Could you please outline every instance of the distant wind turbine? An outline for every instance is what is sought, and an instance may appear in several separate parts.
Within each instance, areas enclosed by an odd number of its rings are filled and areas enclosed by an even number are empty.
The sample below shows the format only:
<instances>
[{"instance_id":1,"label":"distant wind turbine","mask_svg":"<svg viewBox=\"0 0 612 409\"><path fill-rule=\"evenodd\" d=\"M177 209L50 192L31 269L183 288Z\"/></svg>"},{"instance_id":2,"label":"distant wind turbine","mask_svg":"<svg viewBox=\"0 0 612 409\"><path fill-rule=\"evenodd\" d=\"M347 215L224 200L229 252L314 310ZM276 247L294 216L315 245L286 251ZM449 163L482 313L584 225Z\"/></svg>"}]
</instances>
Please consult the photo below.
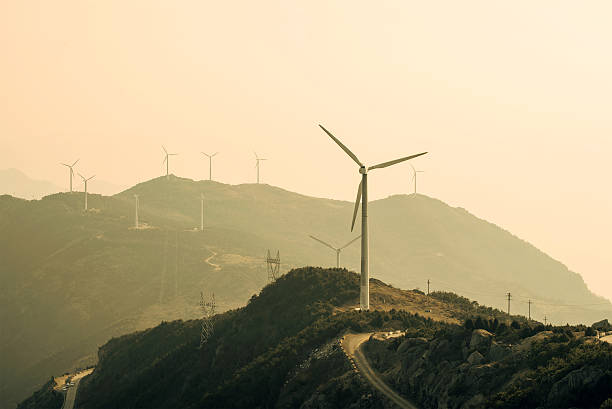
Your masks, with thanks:
<instances>
[{"instance_id":1,"label":"distant wind turbine","mask_svg":"<svg viewBox=\"0 0 612 409\"><path fill-rule=\"evenodd\" d=\"M165 153L165 157L163 163L162 161L162 165L164 162L166 165L166 176L168 180L169 178L169 156L174 156L179 154L175 153L168 153L168 152L164 146L162 144L162 147Z\"/></svg>"},{"instance_id":2,"label":"distant wind turbine","mask_svg":"<svg viewBox=\"0 0 612 409\"><path fill-rule=\"evenodd\" d=\"M70 192L74 191L73 190L73 186L72 188L73 182L72 184L74 172L73 167L78 163L79 159L77 159L72 165L61 163L60 164L69 168L70 180Z\"/></svg>"},{"instance_id":3,"label":"distant wind turbine","mask_svg":"<svg viewBox=\"0 0 612 409\"><path fill-rule=\"evenodd\" d=\"M412 164L409 165L412 167L413 173L412 181L414 182L414 194L418 193L417 192L417 177L418 173L424 173L424 171L418 170L416 170Z\"/></svg>"},{"instance_id":4,"label":"distant wind turbine","mask_svg":"<svg viewBox=\"0 0 612 409\"><path fill-rule=\"evenodd\" d=\"M360 238L360 236L357 237L352 240L343 246L336 248L333 246L321 240L314 236L310 235L308 236L312 238L312 239L330 248L336 252L337 266L339 269L340 265L340 254L343 249L347 247Z\"/></svg>"},{"instance_id":5,"label":"distant wind turbine","mask_svg":"<svg viewBox=\"0 0 612 409\"><path fill-rule=\"evenodd\" d=\"M85 205L84 209L87 210L88 210L88 200L87 193L88 195L87 188L87 182L95 177L95 175L88 178L86 178L82 175L79 172L79 176L82 178L84 185L85 201Z\"/></svg>"},{"instance_id":6,"label":"distant wind turbine","mask_svg":"<svg viewBox=\"0 0 612 409\"><path fill-rule=\"evenodd\" d=\"M321 125L319 125L322 130L352 158L359 166L359 172L363 178L359 185L354 210L351 228L351 232L354 226L356 217L360 202L361 200L362 212L361 245L361 262L360 293L360 310L369 310L369 254L368 231L368 217L367 212L368 200L367 195L368 191L367 186L367 177L368 171L387 167L426 154L427 152L417 154L378 164L367 168L345 145Z\"/></svg>"},{"instance_id":7,"label":"distant wind turbine","mask_svg":"<svg viewBox=\"0 0 612 409\"><path fill-rule=\"evenodd\" d=\"M138 229L139 229L139 213L138 215L139 209L139 195L135 194L134 193L135 203L135 228Z\"/></svg>"},{"instance_id":8,"label":"distant wind turbine","mask_svg":"<svg viewBox=\"0 0 612 409\"><path fill-rule=\"evenodd\" d=\"M261 183L260 182L260 161L264 161L268 159L263 158L259 158L256 152L255 153L256 161L257 175L257 184Z\"/></svg>"},{"instance_id":9,"label":"distant wind turbine","mask_svg":"<svg viewBox=\"0 0 612 409\"><path fill-rule=\"evenodd\" d=\"M220 152L213 153L215 154L210 155L204 152L201 152L201 153L209 158L209 180L212 180L212 158L218 154Z\"/></svg>"}]
</instances>

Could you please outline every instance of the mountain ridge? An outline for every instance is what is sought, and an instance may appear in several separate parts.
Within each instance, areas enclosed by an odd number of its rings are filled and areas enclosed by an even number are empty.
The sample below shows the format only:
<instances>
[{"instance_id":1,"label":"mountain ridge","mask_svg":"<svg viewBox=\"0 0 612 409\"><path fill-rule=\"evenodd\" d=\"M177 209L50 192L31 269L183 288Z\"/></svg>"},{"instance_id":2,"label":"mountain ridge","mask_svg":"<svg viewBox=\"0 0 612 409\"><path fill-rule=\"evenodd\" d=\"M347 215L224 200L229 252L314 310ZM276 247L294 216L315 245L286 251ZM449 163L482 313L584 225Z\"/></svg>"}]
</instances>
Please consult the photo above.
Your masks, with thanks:
<instances>
[{"instance_id":1,"label":"mountain ridge","mask_svg":"<svg viewBox=\"0 0 612 409\"><path fill-rule=\"evenodd\" d=\"M348 229L354 205L350 202L310 197L272 186L252 184L235 185L173 177L152 179L112 196L89 195L90 211L82 211L83 194L79 192L53 194L35 202L0 196L0 229L5 233L0 239L0 273L7 285L0 292L1 317L8 330L0 339L9 359L2 364L1 375L33 385L46 379L46 375L75 365L109 337L153 326L163 320L196 318L200 290L214 292L225 310L243 305L266 284L264 257L267 249L280 250L283 271L305 265L335 265L335 253L308 238L309 233L333 242L348 242L359 234ZM505 308L505 292L516 294L511 312L527 315L527 307L518 294L540 300L532 305L532 318L560 322L592 322L611 317L612 305L571 308L546 304L561 304L562 296L578 304L603 303L589 292L581 277L528 243L464 210L422 195L395 195L371 202L371 276L402 288L423 288L431 278L432 290L453 291L494 307ZM341 265L358 272L360 246L352 245L342 251ZM134 194L140 194L140 218L149 228L134 230ZM200 233L200 192L205 194L205 230ZM214 252L219 271L204 261ZM38 333L50 333L49 339L39 339ZM51 362L49 356L59 357Z\"/></svg>"}]
</instances>

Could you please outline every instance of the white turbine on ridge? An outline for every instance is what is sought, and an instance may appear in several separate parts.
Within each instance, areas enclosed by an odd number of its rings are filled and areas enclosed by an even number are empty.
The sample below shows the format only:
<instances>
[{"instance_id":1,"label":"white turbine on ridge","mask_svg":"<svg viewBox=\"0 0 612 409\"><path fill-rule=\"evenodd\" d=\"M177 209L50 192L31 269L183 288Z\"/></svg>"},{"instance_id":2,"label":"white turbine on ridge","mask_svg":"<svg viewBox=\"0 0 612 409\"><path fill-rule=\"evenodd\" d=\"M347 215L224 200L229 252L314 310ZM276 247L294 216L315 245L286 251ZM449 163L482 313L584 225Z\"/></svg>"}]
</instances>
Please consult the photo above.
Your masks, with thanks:
<instances>
[{"instance_id":1,"label":"white turbine on ridge","mask_svg":"<svg viewBox=\"0 0 612 409\"><path fill-rule=\"evenodd\" d=\"M210 155L204 152L201 152L201 153L209 158L209 180L212 180L212 158L218 154L220 152L213 153L215 154Z\"/></svg>"},{"instance_id":2,"label":"white turbine on ridge","mask_svg":"<svg viewBox=\"0 0 612 409\"><path fill-rule=\"evenodd\" d=\"M255 167L257 168L257 184L261 183L260 182L260 161L264 161L268 159L263 158L259 158L256 152L254 152L255 154L256 159L256 163Z\"/></svg>"},{"instance_id":3,"label":"white turbine on ridge","mask_svg":"<svg viewBox=\"0 0 612 409\"><path fill-rule=\"evenodd\" d=\"M339 262L340 264L340 253L343 249L347 247L360 238L362 236L359 236L355 238L343 246L336 248L333 246L323 241L312 235L308 235L310 237L316 241L330 248L336 252L337 266L338 269L340 267Z\"/></svg>"},{"instance_id":4,"label":"white turbine on ridge","mask_svg":"<svg viewBox=\"0 0 612 409\"><path fill-rule=\"evenodd\" d=\"M88 210L87 189L87 182L95 177L95 175L88 178L86 178L82 175L79 172L79 175L82 179L84 184L85 202L84 210Z\"/></svg>"},{"instance_id":5,"label":"white turbine on ridge","mask_svg":"<svg viewBox=\"0 0 612 409\"><path fill-rule=\"evenodd\" d=\"M351 228L351 232L354 226L356 217L360 202L362 206L361 255L360 300L360 310L369 310L369 253L368 230L367 207L368 203L367 192L367 177L368 171L376 169L383 168L426 154L425 152L409 156L378 164L367 168L345 145L321 125L318 126L337 144L359 165L359 169L362 179L359 185L354 210Z\"/></svg>"},{"instance_id":6,"label":"white turbine on ridge","mask_svg":"<svg viewBox=\"0 0 612 409\"><path fill-rule=\"evenodd\" d=\"M164 164L165 162L166 166L166 176L168 180L169 178L169 156L179 155L176 153L168 153L168 152L164 146L162 144L162 149L163 149L165 153L165 157L163 162L161 163Z\"/></svg>"},{"instance_id":7,"label":"white turbine on ridge","mask_svg":"<svg viewBox=\"0 0 612 409\"><path fill-rule=\"evenodd\" d=\"M72 183L74 172L73 168L77 163L79 160L78 158L72 165L61 163L60 164L69 168L70 178L70 192L74 191L73 190L72 187Z\"/></svg>"},{"instance_id":8,"label":"white turbine on ridge","mask_svg":"<svg viewBox=\"0 0 612 409\"><path fill-rule=\"evenodd\" d=\"M426 171L416 170L412 164L409 165L412 167L413 172L413 176L411 181L414 181L414 194L418 193L417 192L417 174L419 173L423 173Z\"/></svg>"}]
</instances>

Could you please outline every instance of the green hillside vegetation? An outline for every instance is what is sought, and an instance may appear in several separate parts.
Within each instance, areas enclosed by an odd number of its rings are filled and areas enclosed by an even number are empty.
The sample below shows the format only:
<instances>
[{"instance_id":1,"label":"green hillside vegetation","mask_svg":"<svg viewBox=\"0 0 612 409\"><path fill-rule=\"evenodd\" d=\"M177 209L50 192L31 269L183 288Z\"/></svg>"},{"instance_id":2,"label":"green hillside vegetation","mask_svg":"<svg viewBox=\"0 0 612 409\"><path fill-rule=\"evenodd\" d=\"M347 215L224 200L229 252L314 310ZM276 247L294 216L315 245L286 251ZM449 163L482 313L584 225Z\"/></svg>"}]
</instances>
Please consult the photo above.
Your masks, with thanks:
<instances>
[{"instance_id":1,"label":"green hillside vegetation","mask_svg":"<svg viewBox=\"0 0 612 409\"><path fill-rule=\"evenodd\" d=\"M448 294L447 310L455 317L467 316L462 325L437 321L399 309L360 312L344 308L358 299L358 276L345 270L307 267L293 270L252 297L246 306L214 316L214 333L199 350L200 321L163 322L154 328L112 339L99 349L99 362L93 373L81 381L77 398L77 407L87 409L115 407L138 408L276 407L287 408L345 407L392 408L391 404L353 371L339 345L340 338L348 331L359 332L404 330L404 337L388 339L373 337L363 346L369 361L394 388L424 408L450 407L491 408L599 408L612 394L612 346L583 335L591 328L580 326L555 327L507 315ZM397 290L378 282L376 296L387 295ZM425 304L427 296L409 291L404 291L418 298ZM49 390L44 389L33 396L40 398ZM468 311L475 311L484 315L470 316Z\"/></svg>"},{"instance_id":2,"label":"green hillside vegetation","mask_svg":"<svg viewBox=\"0 0 612 409\"><path fill-rule=\"evenodd\" d=\"M612 398L612 345L584 335L585 327L528 325L514 321L509 325L477 317L468 319L463 327L448 326L431 337L421 333L409 332L405 337L387 341L371 339L364 347L369 359L390 385L423 408L453 407L488 408L593 408L606 407L604 402Z\"/></svg>"},{"instance_id":3,"label":"green hillside vegetation","mask_svg":"<svg viewBox=\"0 0 612 409\"><path fill-rule=\"evenodd\" d=\"M267 185L229 185L208 181L195 181L171 176L168 181L164 176L141 184L112 197L89 195L89 212L83 212L83 193L55 194L33 202L0 195L0 275L4 284L0 289L0 319L4 327L0 335L0 377L5 380L0 387L0 408L10 407L44 383L48 376L96 362L95 349L110 338L180 318L187 320L198 316L199 291L214 292L221 312L243 305L268 282L263 257L268 249L281 251L282 271L305 265L335 265L335 253L308 238L311 233L334 243L346 243L358 234L347 231L353 207L349 202L312 198ZM555 322L592 322L611 317L611 304L589 292L581 277L509 233L466 212L422 195L402 195L371 202L371 275L400 288L424 287L427 279L432 279L432 289L464 294L485 304L503 308L506 291L536 299L531 314L541 320L545 314ZM341 264L351 270L359 270L359 244L347 248L341 254ZM133 230L134 194L139 194L142 229ZM200 192L205 194L205 232L194 230L200 224ZM526 315L526 305L516 300L512 310ZM567 308L555 304L588 304L593 306Z\"/></svg>"},{"instance_id":4,"label":"green hillside vegetation","mask_svg":"<svg viewBox=\"0 0 612 409\"><path fill-rule=\"evenodd\" d=\"M55 381L51 378L40 390L35 392L32 396L17 405L17 409L61 409L64 401L64 397L62 393L54 390Z\"/></svg>"},{"instance_id":5,"label":"green hillside vegetation","mask_svg":"<svg viewBox=\"0 0 612 409\"><path fill-rule=\"evenodd\" d=\"M296 395L303 399L302 388L310 390L327 382L341 382L335 378L350 372L350 366L335 355L340 371L321 371L329 365L322 364L315 377L301 380L309 384L287 394L286 381L297 367L308 358L312 351L332 340L348 329L362 331L384 328L394 329L406 326L432 332L442 324L401 311L360 313L355 311L334 313L337 307L358 297L358 277L352 274L347 281L346 271L315 268L295 270L264 289L259 296L253 297L246 307L215 316L213 335L201 350L198 349L200 327L197 321L165 323L153 329L111 340L99 350L100 361L93 374L82 381L77 402L80 408L137 407L157 408L180 407L274 407L282 394L284 403L291 407ZM357 390L350 389L349 399L360 399L361 395ZM296 389L295 382L290 387Z\"/></svg>"}]
</instances>

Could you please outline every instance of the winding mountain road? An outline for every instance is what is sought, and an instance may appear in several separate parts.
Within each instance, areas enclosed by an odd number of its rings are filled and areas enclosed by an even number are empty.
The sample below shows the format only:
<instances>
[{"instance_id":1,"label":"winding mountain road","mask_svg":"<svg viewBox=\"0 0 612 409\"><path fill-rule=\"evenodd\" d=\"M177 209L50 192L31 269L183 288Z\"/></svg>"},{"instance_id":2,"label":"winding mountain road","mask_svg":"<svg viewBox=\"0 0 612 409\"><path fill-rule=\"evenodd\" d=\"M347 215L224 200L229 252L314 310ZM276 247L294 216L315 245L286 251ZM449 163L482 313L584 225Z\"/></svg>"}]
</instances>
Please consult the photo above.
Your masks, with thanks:
<instances>
[{"instance_id":1,"label":"winding mountain road","mask_svg":"<svg viewBox=\"0 0 612 409\"><path fill-rule=\"evenodd\" d=\"M212 260L218 253L215 252L209 248L207 248L212 254L212 255L205 259L204 262L211 266L215 271L219 271L222 269L220 265L213 263L209 260Z\"/></svg>"},{"instance_id":2,"label":"winding mountain road","mask_svg":"<svg viewBox=\"0 0 612 409\"><path fill-rule=\"evenodd\" d=\"M355 365L358 372L362 374L371 385L399 407L405 409L419 409L401 396L387 385L374 370L370 365L368 361L360 347L362 343L368 340L373 333L361 333L359 334L348 334L344 336L341 342L341 346L348 357Z\"/></svg>"},{"instance_id":3,"label":"winding mountain road","mask_svg":"<svg viewBox=\"0 0 612 409\"><path fill-rule=\"evenodd\" d=\"M77 389L81 379L86 376L93 372L93 368L81 372L72 377L72 381L74 382L74 385L68 389L66 395L62 409L73 409L75 401Z\"/></svg>"}]
</instances>

